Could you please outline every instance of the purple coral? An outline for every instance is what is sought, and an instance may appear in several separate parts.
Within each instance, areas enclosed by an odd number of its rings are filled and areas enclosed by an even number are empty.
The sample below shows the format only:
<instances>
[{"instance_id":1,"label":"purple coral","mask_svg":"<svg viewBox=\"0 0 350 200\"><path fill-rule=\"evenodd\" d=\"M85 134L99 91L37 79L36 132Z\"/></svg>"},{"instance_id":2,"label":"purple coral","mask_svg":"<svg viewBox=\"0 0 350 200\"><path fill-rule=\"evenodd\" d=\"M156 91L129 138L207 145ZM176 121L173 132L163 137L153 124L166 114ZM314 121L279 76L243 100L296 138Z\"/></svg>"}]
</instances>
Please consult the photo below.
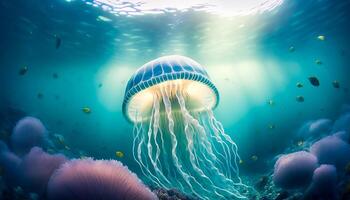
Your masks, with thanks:
<instances>
[{"instance_id":1,"label":"purple coral","mask_svg":"<svg viewBox=\"0 0 350 200\"><path fill-rule=\"evenodd\" d=\"M5 174L4 177L7 183L14 186L17 185L18 177L18 167L21 161L21 160L18 156L11 152L6 150L1 152L0 153L0 167L1 165L4 169Z\"/></svg>"},{"instance_id":2,"label":"purple coral","mask_svg":"<svg viewBox=\"0 0 350 200\"><path fill-rule=\"evenodd\" d=\"M335 165L338 169L342 169L349 161L350 163L350 145L348 144L338 137L331 135L333 136L328 136L316 142L311 146L310 151L311 153L317 157L320 164L331 164Z\"/></svg>"},{"instance_id":3,"label":"purple coral","mask_svg":"<svg viewBox=\"0 0 350 200\"><path fill-rule=\"evenodd\" d=\"M350 138L348 133L345 131L339 131L333 134L333 135L341 139L346 142L348 142Z\"/></svg>"},{"instance_id":4,"label":"purple coral","mask_svg":"<svg viewBox=\"0 0 350 200\"><path fill-rule=\"evenodd\" d=\"M12 147L16 153L25 153L29 151L32 147L36 146L40 146L44 143L46 136L47 133L46 129L40 120L36 118L32 117L26 117L18 121L15 127L11 136Z\"/></svg>"},{"instance_id":5,"label":"purple coral","mask_svg":"<svg viewBox=\"0 0 350 200\"><path fill-rule=\"evenodd\" d=\"M27 190L32 192L43 193L51 176L55 170L59 168L61 164L67 161L66 157L60 154L52 155L48 154L38 147L33 147L29 153L24 157L18 168L20 176L20 183L23 188Z\"/></svg>"},{"instance_id":6,"label":"purple coral","mask_svg":"<svg viewBox=\"0 0 350 200\"><path fill-rule=\"evenodd\" d=\"M337 179L337 172L336 168L332 165L321 165L321 166L317 168L314 172L312 180L312 184L311 184L308 192L312 199L335 199Z\"/></svg>"},{"instance_id":7,"label":"purple coral","mask_svg":"<svg viewBox=\"0 0 350 200\"><path fill-rule=\"evenodd\" d=\"M305 151L300 151L293 153L284 155L279 158L275 164L273 178L274 183L281 188L290 189L307 186L311 181L314 170L318 167L317 158L313 155Z\"/></svg>"},{"instance_id":8,"label":"purple coral","mask_svg":"<svg viewBox=\"0 0 350 200\"><path fill-rule=\"evenodd\" d=\"M141 182L138 178L119 162L110 160L99 160L95 161L91 159L77 159L66 163L58 170L54 173L49 182L48 187L48 198L51 200L59 200L63 199L68 200L82 200L86 199L97 200L97 199L114 200L130 199L147 200L156 199L155 195L145 186Z\"/></svg>"},{"instance_id":9,"label":"purple coral","mask_svg":"<svg viewBox=\"0 0 350 200\"><path fill-rule=\"evenodd\" d=\"M334 133L336 131L340 131L344 130L345 131L350 132L350 113L345 113L347 114L342 115L339 119L335 121L333 128Z\"/></svg>"},{"instance_id":10,"label":"purple coral","mask_svg":"<svg viewBox=\"0 0 350 200\"><path fill-rule=\"evenodd\" d=\"M306 136L317 137L319 136L330 132L332 125L332 121L328 119L319 119L317 120L311 121L305 124L299 131L299 135L304 137Z\"/></svg>"}]
</instances>

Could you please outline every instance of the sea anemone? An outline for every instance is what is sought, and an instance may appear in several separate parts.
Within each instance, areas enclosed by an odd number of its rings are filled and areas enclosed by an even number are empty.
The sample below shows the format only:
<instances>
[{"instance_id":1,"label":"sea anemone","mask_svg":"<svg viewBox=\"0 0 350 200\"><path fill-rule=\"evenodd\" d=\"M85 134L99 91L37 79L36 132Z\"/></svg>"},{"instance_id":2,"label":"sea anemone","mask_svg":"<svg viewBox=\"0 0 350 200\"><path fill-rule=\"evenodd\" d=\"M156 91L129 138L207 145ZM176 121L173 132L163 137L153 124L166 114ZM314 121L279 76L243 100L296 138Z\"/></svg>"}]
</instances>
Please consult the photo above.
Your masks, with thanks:
<instances>
[{"instance_id":1,"label":"sea anemone","mask_svg":"<svg viewBox=\"0 0 350 200\"><path fill-rule=\"evenodd\" d=\"M317 168L314 172L311 185L308 192L312 199L335 199L337 179L337 171L334 165L322 165L321 166Z\"/></svg>"},{"instance_id":2,"label":"sea anemone","mask_svg":"<svg viewBox=\"0 0 350 200\"><path fill-rule=\"evenodd\" d=\"M36 118L32 117L25 117L17 122L12 134L11 137L12 146L15 152L18 153L22 154L28 152L31 148L35 146L39 146L43 145L44 142L46 137L47 132L46 129L40 120Z\"/></svg>"},{"instance_id":3,"label":"sea anemone","mask_svg":"<svg viewBox=\"0 0 350 200\"><path fill-rule=\"evenodd\" d=\"M273 178L274 183L278 186L285 189L291 189L300 188L306 186L310 183L312 178L313 172L318 166L317 162L317 158L313 155L305 151L300 151L293 153L284 155L279 158L275 164Z\"/></svg>"},{"instance_id":4,"label":"sea anemone","mask_svg":"<svg viewBox=\"0 0 350 200\"><path fill-rule=\"evenodd\" d=\"M94 200L102 199L109 200L135 199L142 200L147 200L156 199L156 196L145 186L142 183L139 179L118 161L109 160L77 159L76 160L72 160L66 163L52 175L48 184L48 198L51 200L59 200L63 199L68 200L83 200L87 199Z\"/></svg>"},{"instance_id":5,"label":"sea anemone","mask_svg":"<svg viewBox=\"0 0 350 200\"><path fill-rule=\"evenodd\" d=\"M311 153L317 157L320 164L331 164L335 165L338 169L343 169L348 162L350 162L350 145L348 144L338 137L331 135L333 136L328 136L316 142L311 146L310 151Z\"/></svg>"},{"instance_id":6,"label":"sea anemone","mask_svg":"<svg viewBox=\"0 0 350 200\"><path fill-rule=\"evenodd\" d=\"M48 182L51 176L55 170L59 168L60 165L67 161L66 157L61 154L52 155L48 154L38 147L33 147L30 152L26 155L24 157L18 168L20 176L20 183L23 188L31 192L35 192L39 194L45 191Z\"/></svg>"}]
</instances>

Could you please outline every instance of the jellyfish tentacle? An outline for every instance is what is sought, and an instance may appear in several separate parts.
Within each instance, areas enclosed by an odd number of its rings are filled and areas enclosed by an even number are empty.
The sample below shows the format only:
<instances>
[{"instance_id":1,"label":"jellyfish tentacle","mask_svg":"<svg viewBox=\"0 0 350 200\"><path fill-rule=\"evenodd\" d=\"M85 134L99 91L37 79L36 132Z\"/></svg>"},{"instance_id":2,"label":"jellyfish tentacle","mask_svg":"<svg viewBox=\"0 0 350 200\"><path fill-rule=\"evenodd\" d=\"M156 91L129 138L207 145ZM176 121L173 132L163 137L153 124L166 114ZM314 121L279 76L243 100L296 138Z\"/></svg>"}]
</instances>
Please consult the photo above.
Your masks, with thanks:
<instances>
[{"instance_id":1,"label":"jellyfish tentacle","mask_svg":"<svg viewBox=\"0 0 350 200\"><path fill-rule=\"evenodd\" d=\"M213 125L214 129L219 131L219 132L218 136L221 137L221 136L224 137L220 139L223 141L227 141L224 143L228 142L231 146L231 148L234 153L234 161L235 169L237 170L233 171L237 174L236 175L240 182L242 182L239 176L239 168L237 163L239 162L240 158L238 152L238 148L237 146L232 140L225 132L221 123L217 121L213 114L213 113L209 108L207 111L209 115L211 120L213 121Z\"/></svg>"},{"instance_id":2,"label":"jellyfish tentacle","mask_svg":"<svg viewBox=\"0 0 350 200\"><path fill-rule=\"evenodd\" d=\"M151 142L152 133L154 138L157 133L158 127L155 123L158 123L155 121L158 121L159 117L157 114L156 116L157 108L159 109L156 104L157 104L157 99L155 96L153 101L154 103L152 110L152 112L151 117L149 121L148 138L147 144L148 156L151 163L153 167L154 172L156 173L155 177L160 176L160 178L166 182L166 184L170 185L170 183L168 180L161 171L158 166L156 161L153 158L153 154L152 156L153 150L153 148ZM159 181L159 184L163 186L166 189L168 189L162 181ZM159 147L157 142L155 140L157 150L155 150L159 152ZM152 125L153 123L153 127Z\"/></svg>"},{"instance_id":3,"label":"jellyfish tentacle","mask_svg":"<svg viewBox=\"0 0 350 200\"><path fill-rule=\"evenodd\" d=\"M221 198L225 198L224 196L217 192L217 190L222 190L222 189L215 186L215 185L205 173L200 169L196 163L197 156L196 155L194 152L193 135L193 133L189 131L190 127L193 129L193 128L189 123L189 116L190 114L186 108L184 98L182 94L178 92L176 95L184 118L185 128L185 133L188 143L188 148L190 155L190 161L195 171L202 177L209 182L214 189L214 193L220 197ZM211 192L205 189L203 189L209 193Z\"/></svg>"},{"instance_id":4,"label":"jellyfish tentacle","mask_svg":"<svg viewBox=\"0 0 350 200\"><path fill-rule=\"evenodd\" d=\"M235 173L238 169L238 165L234 165L234 168L231 164L232 160L232 157L230 151L231 151L229 146L226 143L221 137L220 135L221 133L219 129L215 125L212 118L208 112L209 118L209 123L213 130L213 134L214 133L212 136L217 140L224 152L225 156L226 165L229 177L232 178L231 170L233 170ZM234 151L233 152L233 153L235 157L238 153ZM237 173L236 175L238 175Z\"/></svg>"},{"instance_id":5,"label":"jellyfish tentacle","mask_svg":"<svg viewBox=\"0 0 350 200\"><path fill-rule=\"evenodd\" d=\"M147 176L151 181L154 184L159 187L161 187L160 186L165 188L165 187L161 182L150 170L148 166L147 159L147 157L144 163L143 159L143 155L144 155L142 150L143 144L146 145L148 145L145 142L145 137L143 133L141 133L141 139L138 145L137 150L137 157L139 161L140 167L144 169L147 173L150 176ZM152 114L150 119L151 121L153 117ZM142 128L144 126L141 126L141 130ZM142 130L141 132L143 132Z\"/></svg>"},{"instance_id":6,"label":"jellyfish tentacle","mask_svg":"<svg viewBox=\"0 0 350 200\"><path fill-rule=\"evenodd\" d=\"M166 89L161 88L161 92L163 99L164 104L166 113L168 118L168 127L171 139L172 144L172 148L171 153L172 151L172 157L176 168L179 172L180 174L187 184L191 191L193 193L198 196L200 196L193 188L191 183L190 182L191 175L190 175L183 171L182 167L176 154L176 149L178 144L175 133L174 132L174 122L171 109L171 103Z\"/></svg>"},{"instance_id":7,"label":"jellyfish tentacle","mask_svg":"<svg viewBox=\"0 0 350 200\"><path fill-rule=\"evenodd\" d=\"M214 150L217 154L217 163L219 166L219 168L222 168L225 173L225 175L231 178L230 166L228 166L228 153L225 151L229 151L229 149L227 146L228 150L226 149L225 148L221 139L222 138L218 138L215 134L213 135L211 130L208 129L213 127L204 125L208 122L205 119L205 115L203 115L203 114L199 116L199 118L203 125L206 130L207 134L207 138L210 138L211 143L213 143L213 146L212 146ZM220 144L220 149L218 150L215 144L214 143L214 142ZM224 152L224 154L220 153L220 151L219 150L223 150ZM214 139L216 140L211 140ZM225 169L227 170L224 170Z\"/></svg>"},{"instance_id":8,"label":"jellyfish tentacle","mask_svg":"<svg viewBox=\"0 0 350 200\"><path fill-rule=\"evenodd\" d=\"M142 153L140 148L139 147L141 143L140 138L143 133L142 128L142 123L135 123L134 126L133 132L134 136L133 147L133 155L134 159L140 167L142 173L149 181L158 186L158 184L151 178L153 177L148 176L148 173L146 173L147 169L145 169L145 167L142 162L142 158L141 161L139 158L141 157L138 155ZM136 154L137 156L138 159L136 159ZM136 144L138 144L137 148L136 145Z\"/></svg>"}]
</instances>

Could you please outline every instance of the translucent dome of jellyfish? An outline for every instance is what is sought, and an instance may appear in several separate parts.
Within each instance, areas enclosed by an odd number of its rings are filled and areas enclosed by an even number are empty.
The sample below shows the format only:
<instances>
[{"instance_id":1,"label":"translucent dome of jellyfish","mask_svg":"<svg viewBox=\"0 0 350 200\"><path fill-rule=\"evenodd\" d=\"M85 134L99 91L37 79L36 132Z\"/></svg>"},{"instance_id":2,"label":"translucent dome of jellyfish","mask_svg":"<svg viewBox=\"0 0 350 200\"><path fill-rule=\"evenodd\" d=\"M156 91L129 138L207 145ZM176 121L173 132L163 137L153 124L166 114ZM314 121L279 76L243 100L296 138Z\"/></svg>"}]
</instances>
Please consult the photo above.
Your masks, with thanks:
<instances>
[{"instance_id":1,"label":"translucent dome of jellyfish","mask_svg":"<svg viewBox=\"0 0 350 200\"><path fill-rule=\"evenodd\" d=\"M176 188L187 194L194 195L202 199L212 199L216 198L223 199L246 199L242 191L247 191L249 187L243 184L239 175L238 163L240 159L237 150L237 146L224 130L220 122L215 119L212 110L219 104L219 94L217 89L202 66L193 60L183 56L173 55L158 58L145 64L135 72L128 82L123 103L123 112L126 118L134 124L134 131L133 156L147 180L156 187L168 188Z\"/></svg>"}]
</instances>

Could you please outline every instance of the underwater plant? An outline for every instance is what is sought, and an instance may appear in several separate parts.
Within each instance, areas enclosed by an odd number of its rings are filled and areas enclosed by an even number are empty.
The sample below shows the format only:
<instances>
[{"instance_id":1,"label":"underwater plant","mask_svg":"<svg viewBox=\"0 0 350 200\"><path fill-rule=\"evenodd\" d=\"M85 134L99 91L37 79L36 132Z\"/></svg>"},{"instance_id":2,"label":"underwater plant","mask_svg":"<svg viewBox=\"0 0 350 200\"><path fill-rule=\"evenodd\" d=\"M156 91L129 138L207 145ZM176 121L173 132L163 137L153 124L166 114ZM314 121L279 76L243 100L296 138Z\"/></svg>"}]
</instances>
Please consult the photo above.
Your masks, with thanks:
<instances>
[{"instance_id":1,"label":"underwater plant","mask_svg":"<svg viewBox=\"0 0 350 200\"><path fill-rule=\"evenodd\" d=\"M24 117L24 118L18 121L15 127L11 136L11 142L13 150L17 153L22 154L29 152L30 149L35 146L40 146L44 144L47 133L47 131L45 127L42 122L38 119L33 117Z\"/></svg>"},{"instance_id":2,"label":"underwater plant","mask_svg":"<svg viewBox=\"0 0 350 200\"><path fill-rule=\"evenodd\" d=\"M155 195L131 172L119 162L114 160L103 160L81 159L75 159L63 164L52 176L48 184L47 195L48 193L48 199L53 200L84 200L88 199L93 200L97 200L101 199L108 200L121 200L125 199L150 200L157 199Z\"/></svg>"},{"instance_id":3,"label":"underwater plant","mask_svg":"<svg viewBox=\"0 0 350 200\"><path fill-rule=\"evenodd\" d=\"M59 166L68 161L64 155L60 154L51 155L45 152L39 147L33 147L29 153L23 157L22 162L19 164L18 169L20 184L24 189L29 191L34 192L41 194L45 191L47 184L51 176L55 170L59 168Z\"/></svg>"},{"instance_id":4,"label":"underwater plant","mask_svg":"<svg viewBox=\"0 0 350 200\"><path fill-rule=\"evenodd\" d=\"M242 183L239 173L238 163L240 159L237 146L225 131L220 122L215 118L212 110L219 104L219 94L217 89L202 66L193 60L183 56L173 55L159 58L147 63L137 70L128 81L123 102L123 112L126 118L134 124L133 156L147 179L153 186L167 189L175 187L185 193L205 199L226 198L246 198L241 191L251 188Z\"/></svg>"},{"instance_id":5,"label":"underwater plant","mask_svg":"<svg viewBox=\"0 0 350 200\"><path fill-rule=\"evenodd\" d=\"M301 188L307 186L311 182L313 173L318 166L318 162L316 157L310 153L305 151L300 151L281 156L276 162L274 167L273 180L276 185L282 188L287 189L292 189Z\"/></svg>"}]
</instances>

